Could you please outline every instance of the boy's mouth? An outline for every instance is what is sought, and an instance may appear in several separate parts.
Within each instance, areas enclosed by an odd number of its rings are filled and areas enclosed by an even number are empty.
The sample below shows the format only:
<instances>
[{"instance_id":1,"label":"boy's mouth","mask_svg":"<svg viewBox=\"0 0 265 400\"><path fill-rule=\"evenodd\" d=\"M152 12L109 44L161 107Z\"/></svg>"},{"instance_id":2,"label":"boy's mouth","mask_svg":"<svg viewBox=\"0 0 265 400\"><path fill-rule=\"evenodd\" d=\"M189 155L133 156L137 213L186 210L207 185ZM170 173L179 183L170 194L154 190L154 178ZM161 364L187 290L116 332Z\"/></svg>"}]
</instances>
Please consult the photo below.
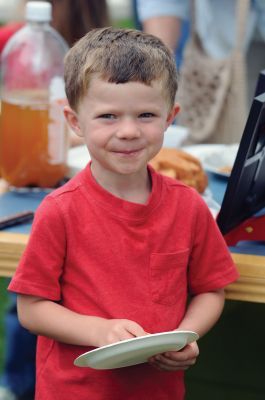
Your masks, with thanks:
<instances>
[{"instance_id":1,"label":"boy's mouth","mask_svg":"<svg viewBox=\"0 0 265 400\"><path fill-rule=\"evenodd\" d=\"M142 151L143 149L144 148L140 148L138 149L134 149L114 150L113 153L124 155L133 155L138 153Z\"/></svg>"}]
</instances>

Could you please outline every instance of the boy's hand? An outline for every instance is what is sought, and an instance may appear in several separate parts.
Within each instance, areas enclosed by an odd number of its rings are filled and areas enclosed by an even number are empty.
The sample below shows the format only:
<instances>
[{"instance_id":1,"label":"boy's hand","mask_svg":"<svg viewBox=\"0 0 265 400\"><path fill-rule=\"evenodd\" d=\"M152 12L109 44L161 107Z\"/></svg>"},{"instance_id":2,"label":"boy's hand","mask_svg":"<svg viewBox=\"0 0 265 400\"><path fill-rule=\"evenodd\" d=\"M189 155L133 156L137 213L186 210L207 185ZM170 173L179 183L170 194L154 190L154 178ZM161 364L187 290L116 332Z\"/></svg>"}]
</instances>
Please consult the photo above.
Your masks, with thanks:
<instances>
[{"instance_id":1,"label":"boy's hand","mask_svg":"<svg viewBox=\"0 0 265 400\"><path fill-rule=\"evenodd\" d=\"M154 356L149 359L149 363L156 368L160 370L168 371L187 370L190 366L194 365L199 354L199 350L197 342L192 342L194 343L189 344L179 351L174 351L168 352Z\"/></svg>"},{"instance_id":2,"label":"boy's hand","mask_svg":"<svg viewBox=\"0 0 265 400\"><path fill-rule=\"evenodd\" d=\"M97 346L99 347L135 337L147 335L147 334L140 325L133 321L125 319L108 319L100 318L97 323L97 328L95 333L96 337Z\"/></svg>"}]
</instances>

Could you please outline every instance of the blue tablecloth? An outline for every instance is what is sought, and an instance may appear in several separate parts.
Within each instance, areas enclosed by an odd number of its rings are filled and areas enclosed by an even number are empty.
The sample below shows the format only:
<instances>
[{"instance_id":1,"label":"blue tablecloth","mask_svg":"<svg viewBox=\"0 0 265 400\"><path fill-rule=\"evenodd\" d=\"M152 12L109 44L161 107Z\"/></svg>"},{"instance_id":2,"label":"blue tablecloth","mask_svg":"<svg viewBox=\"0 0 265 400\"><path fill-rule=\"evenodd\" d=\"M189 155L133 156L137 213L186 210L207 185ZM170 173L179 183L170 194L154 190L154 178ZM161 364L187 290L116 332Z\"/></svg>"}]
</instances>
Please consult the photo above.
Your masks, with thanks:
<instances>
[{"instance_id":1,"label":"blue tablecloth","mask_svg":"<svg viewBox=\"0 0 265 400\"><path fill-rule=\"evenodd\" d=\"M13 214L24 211L35 211L38 206L43 198L47 195L47 191L31 192L17 192L7 192L0 196L0 216L5 216ZM31 223L25 223L3 229L5 232L22 233L30 233Z\"/></svg>"}]
</instances>

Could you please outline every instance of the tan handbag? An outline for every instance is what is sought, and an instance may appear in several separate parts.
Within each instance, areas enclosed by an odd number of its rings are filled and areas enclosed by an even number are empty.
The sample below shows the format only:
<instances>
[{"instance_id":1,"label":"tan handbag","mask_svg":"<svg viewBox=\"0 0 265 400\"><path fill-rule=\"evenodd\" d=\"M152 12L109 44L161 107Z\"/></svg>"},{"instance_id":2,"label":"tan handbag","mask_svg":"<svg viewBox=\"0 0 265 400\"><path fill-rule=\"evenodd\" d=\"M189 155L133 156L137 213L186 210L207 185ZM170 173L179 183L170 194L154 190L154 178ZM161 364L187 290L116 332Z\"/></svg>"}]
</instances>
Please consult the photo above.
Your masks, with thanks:
<instances>
[{"instance_id":1,"label":"tan handbag","mask_svg":"<svg viewBox=\"0 0 265 400\"><path fill-rule=\"evenodd\" d=\"M226 143L239 142L242 134L247 115L246 96L246 78L244 52L243 53L244 34L249 4L249 0L237 0L236 20L237 28L236 30L237 34L235 47L230 55L224 59L215 59L207 55L203 49L198 36L193 27L190 40L186 45L183 62L180 73L179 89L177 95L177 100L180 104L181 110L178 119L178 124L188 127L189 131L189 136L186 144L207 142L208 143ZM193 2L193 22L195 15Z\"/></svg>"}]
</instances>

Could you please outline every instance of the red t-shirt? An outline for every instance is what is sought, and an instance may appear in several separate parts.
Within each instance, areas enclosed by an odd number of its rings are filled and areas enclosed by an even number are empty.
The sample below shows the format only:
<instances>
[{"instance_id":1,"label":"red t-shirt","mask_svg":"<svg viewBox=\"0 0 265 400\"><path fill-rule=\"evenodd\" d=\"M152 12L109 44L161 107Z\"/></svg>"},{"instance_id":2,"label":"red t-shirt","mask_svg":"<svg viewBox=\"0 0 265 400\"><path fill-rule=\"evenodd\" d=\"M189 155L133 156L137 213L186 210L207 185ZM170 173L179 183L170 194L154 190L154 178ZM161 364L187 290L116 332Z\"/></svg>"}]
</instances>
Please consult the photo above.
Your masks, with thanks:
<instances>
[{"instance_id":1,"label":"red t-shirt","mask_svg":"<svg viewBox=\"0 0 265 400\"><path fill-rule=\"evenodd\" d=\"M48 195L41 204L36 214L29 243L9 288L14 292L43 297L55 301L78 313L109 318L124 318L136 321L148 332L153 333L176 329L185 314L187 296L218 289L234 281L238 276L226 245L205 203L194 190L175 180L163 177L151 169L152 189L148 203L144 205L132 203L116 197L106 191L95 182L88 167L61 188ZM183 400L185 391L182 372L159 372L147 364L111 370L97 370L74 367L73 362L76 357L90 348L67 345L45 337L39 336L37 350L37 377L36 400L78 399L109 400L162 400L166 399Z\"/></svg>"}]
</instances>

